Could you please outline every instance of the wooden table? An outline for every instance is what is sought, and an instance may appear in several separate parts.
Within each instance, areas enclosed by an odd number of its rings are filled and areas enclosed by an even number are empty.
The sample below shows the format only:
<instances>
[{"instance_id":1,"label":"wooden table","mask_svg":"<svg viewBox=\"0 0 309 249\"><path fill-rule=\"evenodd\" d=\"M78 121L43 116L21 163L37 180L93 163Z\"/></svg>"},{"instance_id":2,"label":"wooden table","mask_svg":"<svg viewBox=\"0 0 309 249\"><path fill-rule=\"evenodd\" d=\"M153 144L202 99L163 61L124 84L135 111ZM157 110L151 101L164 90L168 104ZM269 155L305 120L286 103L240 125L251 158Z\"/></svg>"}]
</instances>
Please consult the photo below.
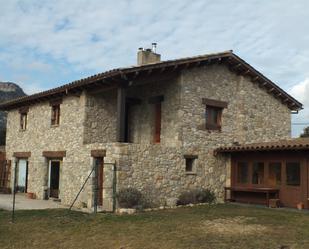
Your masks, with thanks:
<instances>
[{"instance_id":1,"label":"wooden table","mask_svg":"<svg viewBox=\"0 0 309 249\"><path fill-rule=\"evenodd\" d=\"M270 193L275 195L275 198L279 199L279 190L278 188L260 187L242 187L236 186L238 187L225 187L224 200L225 201L227 201L227 191L231 191L231 197L233 192L244 192L261 193L265 193L266 195L266 205L269 206ZM232 197L231 200L233 200Z\"/></svg>"}]
</instances>

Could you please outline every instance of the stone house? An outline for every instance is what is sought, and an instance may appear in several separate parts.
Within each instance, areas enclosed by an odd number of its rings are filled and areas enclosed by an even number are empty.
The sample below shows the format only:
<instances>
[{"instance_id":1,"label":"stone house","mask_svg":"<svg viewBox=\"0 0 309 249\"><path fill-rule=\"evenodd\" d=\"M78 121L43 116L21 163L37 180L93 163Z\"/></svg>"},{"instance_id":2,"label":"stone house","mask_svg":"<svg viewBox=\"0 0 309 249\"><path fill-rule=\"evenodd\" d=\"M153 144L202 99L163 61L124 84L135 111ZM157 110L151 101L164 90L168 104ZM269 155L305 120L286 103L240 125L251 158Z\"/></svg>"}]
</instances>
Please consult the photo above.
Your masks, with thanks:
<instances>
[{"instance_id":1,"label":"stone house","mask_svg":"<svg viewBox=\"0 0 309 249\"><path fill-rule=\"evenodd\" d=\"M59 198L63 204L71 204L83 184L92 171L94 164L99 166L83 189L75 205L92 207L95 192L102 209L110 211L115 208L115 192L121 188L134 187L146 194L158 205L173 205L180 193L188 189L204 187L212 189L219 199L223 199L224 187L230 184L231 172L231 155L227 153L214 153L217 148L256 142L265 142L282 139L291 139L291 113L303 109L301 104L231 51L167 61L160 61L160 55L149 49L139 49L138 54L138 66L119 68L76 81L50 90L13 100L0 105L0 109L8 111L7 123L6 156L16 168L17 185L21 191L34 193L37 198ZM94 191L93 184L98 179L98 192ZM19 172L26 172L21 177Z\"/></svg>"}]
</instances>

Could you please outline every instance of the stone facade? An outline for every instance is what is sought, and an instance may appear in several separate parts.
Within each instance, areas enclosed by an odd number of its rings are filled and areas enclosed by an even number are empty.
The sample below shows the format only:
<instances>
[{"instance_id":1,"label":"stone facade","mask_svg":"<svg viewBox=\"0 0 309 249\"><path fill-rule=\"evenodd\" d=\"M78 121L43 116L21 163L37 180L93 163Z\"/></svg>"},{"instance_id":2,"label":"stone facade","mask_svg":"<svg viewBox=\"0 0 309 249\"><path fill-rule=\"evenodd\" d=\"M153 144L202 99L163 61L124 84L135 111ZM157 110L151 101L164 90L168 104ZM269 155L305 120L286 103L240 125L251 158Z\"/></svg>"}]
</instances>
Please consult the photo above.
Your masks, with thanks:
<instances>
[{"instance_id":1,"label":"stone facade","mask_svg":"<svg viewBox=\"0 0 309 249\"><path fill-rule=\"evenodd\" d=\"M30 106L28 116L28 126L26 131L19 130L19 110L13 110L8 113L7 152L8 159L18 160L12 156L14 152L30 151L28 181L28 191L36 194L38 198L43 198L43 189L47 184L49 158L42 156L42 151L66 151L66 156L62 158L60 177L60 199L65 204L70 204L93 167L93 159L90 154L91 149L106 149L103 185L103 209L112 211L115 191L127 187L136 187L149 196L155 205L173 205L181 192L191 188L204 187L214 190L218 198L222 200L223 186L229 183L229 157L221 155L214 157L213 150L217 147L234 143L247 143L289 138L291 130L290 121L290 110L278 100L250 81L250 79L233 73L223 64L185 70L170 79L134 85L127 88L127 98L140 98L140 103L129 106L129 117L130 143L116 143L117 90L99 93L84 92L79 96L65 96L61 105L60 126L51 127L50 122L51 110L48 101ZM205 129L205 105L202 101L203 97L228 102L228 107L223 110L222 131L210 131ZM155 96L165 96L162 103L161 140L159 144L153 144L154 122L154 106L147 100ZM76 203L77 206L92 206L93 192L92 180L90 180ZM196 156L192 172L185 172L186 156Z\"/></svg>"}]
</instances>

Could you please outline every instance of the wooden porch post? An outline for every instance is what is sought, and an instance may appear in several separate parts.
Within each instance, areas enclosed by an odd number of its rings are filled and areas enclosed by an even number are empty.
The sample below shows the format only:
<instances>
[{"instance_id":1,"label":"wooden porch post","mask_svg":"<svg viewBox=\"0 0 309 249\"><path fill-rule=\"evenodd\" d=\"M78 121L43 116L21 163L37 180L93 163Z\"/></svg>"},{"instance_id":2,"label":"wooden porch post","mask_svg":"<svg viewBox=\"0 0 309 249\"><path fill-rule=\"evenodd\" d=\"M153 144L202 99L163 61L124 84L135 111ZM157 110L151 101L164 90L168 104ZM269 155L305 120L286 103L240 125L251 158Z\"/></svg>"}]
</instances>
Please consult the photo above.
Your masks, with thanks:
<instances>
[{"instance_id":1,"label":"wooden porch post","mask_svg":"<svg viewBox=\"0 0 309 249\"><path fill-rule=\"evenodd\" d=\"M117 142L125 142L125 108L126 102L125 104L126 98L126 91L125 87L121 86L119 86L117 90L117 138Z\"/></svg>"}]
</instances>

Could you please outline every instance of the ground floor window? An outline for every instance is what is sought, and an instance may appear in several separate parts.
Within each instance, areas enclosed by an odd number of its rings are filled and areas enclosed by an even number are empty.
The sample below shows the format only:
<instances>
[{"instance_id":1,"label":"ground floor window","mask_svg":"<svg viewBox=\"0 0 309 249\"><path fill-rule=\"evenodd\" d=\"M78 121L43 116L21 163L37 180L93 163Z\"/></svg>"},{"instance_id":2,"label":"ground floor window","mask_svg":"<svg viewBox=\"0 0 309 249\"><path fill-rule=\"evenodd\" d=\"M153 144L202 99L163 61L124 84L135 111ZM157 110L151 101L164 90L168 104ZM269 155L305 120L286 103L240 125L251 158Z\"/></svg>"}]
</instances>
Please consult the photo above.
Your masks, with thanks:
<instances>
[{"instance_id":1,"label":"ground floor window","mask_svg":"<svg viewBox=\"0 0 309 249\"><path fill-rule=\"evenodd\" d=\"M238 162L237 167L237 182L240 183L247 183L248 181L248 163L246 162Z\"/></svg>"},{"instance_id":2,"label":"ground floor window","mask_svg":"<svg viewBox=\"0 0 309 249\"><path fill-rule=\"evenodd\" d=\"M300 184L300 163L298 162L287 162L286 165L286 184L292 186L299 186Z\"/></svg>"},{"instance_id":3,"label":"ground floor window","mask_svg":"<svg viewBox=\"0 0 309 249\"><path fill-rule=\"evenodd\" d=\"M253 163L252 178L252 184L263 184L264 182L264 163L262 162L255 162Z\"/></svg>"},{"instance_id":4,"label":"ground floor window","mask_svg":"<svg viewBox=\"0 0 309 249\"><path fill-rule=\"evenodd\" d=\"M270 163L269 164L269 168L268 181L269 185L273 186L277 186L281 185L281 162L272 162Z\"/></svg>"},{"instance_id":5,"label":"ground floor window","mask_svg":"<svg viewBox=\"0 0 309 249\"><path fill-rule=\"evenodd\" d=\"M258 185L272 187L278 187L283 184L289 186L300 186L301 182L301 162L297 161L270 161L266 160L256 161L254 159L246 161L236 161L236 164L234 164L235 179L236 183L240 184L251 185Z\"/></svg>"}]
</instances>

